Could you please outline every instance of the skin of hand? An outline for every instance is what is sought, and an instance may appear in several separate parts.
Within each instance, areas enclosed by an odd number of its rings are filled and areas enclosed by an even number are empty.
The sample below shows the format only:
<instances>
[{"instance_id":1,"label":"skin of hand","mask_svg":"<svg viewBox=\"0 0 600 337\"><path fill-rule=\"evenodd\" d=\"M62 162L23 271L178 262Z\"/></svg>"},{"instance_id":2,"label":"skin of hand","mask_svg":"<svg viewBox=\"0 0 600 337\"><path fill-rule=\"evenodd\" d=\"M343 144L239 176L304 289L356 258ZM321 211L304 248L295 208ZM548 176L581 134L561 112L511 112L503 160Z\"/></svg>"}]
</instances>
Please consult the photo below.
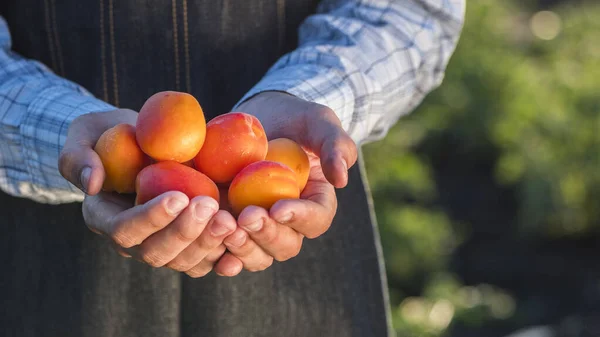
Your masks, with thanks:
<instances>
[{"instance_id":1,"label":"skin of hand","mask_svg":"<svg viewBox=\"0 0 600 337\"><path fill-rule=\"evenodd\" d=\"M192 277L201 277L210 272L217 261L221 261L222 265L217 272L220 275L231 276L236 275L243 269L242 261L232 256L223 256L226 250L223 240L230 235L234 235L237 227L236 220L229 212L219 209L218 203L210 197L197 197L191 200L183 193L175 191L165 193L142 205L134 206L133 197L100 191L105 175L101 160L93 149L97 141L104 131L120 123L135 125L137 114L134 110L119 109L111 111L86 114L78 117L70 124L66 141L59 157L59 170L66 179L86 193L82 208L84 220L90 230L109 239L118 253L126 257L132 257L153 267L165 267L184 272Z\"/></svg>"},{"instance_id":2,"label":"skin of hand","mask_svg":"<svg viewBox=\"0 0 600 337\"><path fill-rule=\"evenodd\" d=\"M348 182L348 169L357 162L357 145L343 129L340 121L334 111L322 105L306 101L286 93L278 92L263 92L244 102L237 110L254 115L259 119L267 134L268 139L288 138L300 144L308 153L311 167L308 182L299 199L280 200L268 210L258 207L250 206L243 210L237 219L238 227L233 234L226 237L224 241L227 251L214 267L217 273L224 274L236 268L240 260L246 270L253 271L263 270L271 265L273 260L284 261L294 257L299 254L304 237L311 239L318 237L328 230L337 211L337 203L335 188L344 188Z\"/></svg>"}]
</instances>

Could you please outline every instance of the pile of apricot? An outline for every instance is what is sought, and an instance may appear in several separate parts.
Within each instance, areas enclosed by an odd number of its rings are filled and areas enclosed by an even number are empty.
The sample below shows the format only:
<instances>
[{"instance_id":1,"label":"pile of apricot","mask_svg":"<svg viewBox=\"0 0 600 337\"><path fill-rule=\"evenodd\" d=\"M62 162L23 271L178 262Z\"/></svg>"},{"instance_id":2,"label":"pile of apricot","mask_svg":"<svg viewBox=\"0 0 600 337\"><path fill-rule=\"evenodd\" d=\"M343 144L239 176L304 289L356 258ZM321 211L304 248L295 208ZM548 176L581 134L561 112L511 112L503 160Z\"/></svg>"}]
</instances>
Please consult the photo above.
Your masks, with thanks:
<instances>
[{"instance_id":1,"label":"pile of apricot","mask_svg":"<svg viewBox=\"0 0 600 337\"><path fill-rule=\"evenodd\" d=\"M210 196L238 215L246 206L255 205L269 209L277 200L298 198L305 187L309 176L309 161L304 149L292 140L281 138L268 141L263 127L257 118L246 113L232 112L218 116L207 123L201 106L191 94L168 91L155 94L148 99L139 112L136 125L120 124L104 132L95 145L95 150L102 161L106 173L103 191L136 195L135 205L142 204L168 191L179 191L185 193L190 199L199 196Z\"/></svg>"}]
</instances>

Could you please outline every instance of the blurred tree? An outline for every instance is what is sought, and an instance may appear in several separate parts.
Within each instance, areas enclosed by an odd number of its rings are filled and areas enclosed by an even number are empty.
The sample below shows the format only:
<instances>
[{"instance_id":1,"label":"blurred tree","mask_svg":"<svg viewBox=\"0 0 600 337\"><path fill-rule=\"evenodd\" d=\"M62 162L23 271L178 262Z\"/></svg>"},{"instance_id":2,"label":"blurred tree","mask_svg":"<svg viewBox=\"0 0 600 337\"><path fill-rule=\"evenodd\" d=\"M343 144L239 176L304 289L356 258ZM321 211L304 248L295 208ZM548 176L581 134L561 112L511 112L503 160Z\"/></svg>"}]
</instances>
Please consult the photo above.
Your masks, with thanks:
<instances>
[{"instance_id":1,"label":"blurred tree","mask_svg":"<svg viewBox=\"0 0 600 337\"><path fill-rule=\"evenodd\" d=\"M548 282L541 278L551 276L566 282L564 286L587 287L588 276L565 274L589 269L587 265L569 264L561 252L568 252L575 261L585 261L587 256L572 250L595 246L600 225L600 24L600 4L590 1L505 1L479 0L468 2L466 24L457 50L450 63L444 83L412 114L400 120L384 140L365 146L366 163L382 235L397 330L409 335L440 336L456 327L493 326L499 334L529 323L555 319L580 303L585 297L598 299L595 308L600 308L600 290L571 289L574 294L544 294L548 289L541 286L535 296L523 282ZM462 283L473 281L473 273L498 284L467 287ZM555 302L571 296L574 302L554 308ZM600 283L598 268L589 282ZM582 240L573 245L563 240ZM537 13L540 7L553 12ZM511 288L512 294L501 288Z\"/></svg>"}]
</instances>

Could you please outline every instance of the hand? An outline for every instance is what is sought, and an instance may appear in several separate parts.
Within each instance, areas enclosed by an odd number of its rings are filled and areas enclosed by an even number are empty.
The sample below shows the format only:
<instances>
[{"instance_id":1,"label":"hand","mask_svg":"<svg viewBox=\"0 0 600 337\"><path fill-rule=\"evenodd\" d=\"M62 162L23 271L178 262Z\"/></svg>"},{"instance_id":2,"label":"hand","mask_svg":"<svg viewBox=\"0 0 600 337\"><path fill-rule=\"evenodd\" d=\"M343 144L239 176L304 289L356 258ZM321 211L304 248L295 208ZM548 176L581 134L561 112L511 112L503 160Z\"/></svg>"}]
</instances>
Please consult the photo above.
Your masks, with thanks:
<instances>
[{"instance_id":1,"label":"hand","mask_svg":"<svg viewBox=\"0 0 600 337\"><path fill-rule=\"evenodd\" d=\"M254 115L261 121L269 139L285 137L293 140L302 145L309 155L311 168L308 182L299 200L280 200L268 211L260 207L250 206L243 210L238 219L239 228L223 241L229 250L215 267L215 270L227 269L231 267L232 255L242 261L244 268L252 271L261 270L269 266L273 260L284 261L296 256L300 251L304 237L311 239L320 236L328 230L337 211L337 201L334 187L340 188L345 187L348 181L348 168L354 165L357 159L357 146L342 128L339 119L332 110L324 106L306 101L284 93L274 92L266 92L258 95L242 104L238 110Z\"/></svg>"},{"instance_id":2,"label":"hand","mask_svg":"<svg viewBox=\"0 0 600 337\"><path fill-rule=\"evenodd\" d=\"M133 257L154 267L165 267L184 272L193 277L203 276L212 270L214 263L220 259L225 251L223 240L237 228L236 220L228 212L218 209L218 203L210 197L199 197L189 200L185 194L175 191L165 193L143 205L133 207L133 197L111 193L101 192L105 174L101 160L92 148L104 131L120 123L135 125L137 113L130 110L120 109L113 111L83 115L75 119L69 127L67 138L59 159L59 170L64 177L87 194L83 203L83 215L86 224L91 231L109 238L118 252L125 257ZM236 275L242 268L242 263L237 259L231 257L222 259L227 265L219 269L222 275Z\"/></svg>"}]
</instances>

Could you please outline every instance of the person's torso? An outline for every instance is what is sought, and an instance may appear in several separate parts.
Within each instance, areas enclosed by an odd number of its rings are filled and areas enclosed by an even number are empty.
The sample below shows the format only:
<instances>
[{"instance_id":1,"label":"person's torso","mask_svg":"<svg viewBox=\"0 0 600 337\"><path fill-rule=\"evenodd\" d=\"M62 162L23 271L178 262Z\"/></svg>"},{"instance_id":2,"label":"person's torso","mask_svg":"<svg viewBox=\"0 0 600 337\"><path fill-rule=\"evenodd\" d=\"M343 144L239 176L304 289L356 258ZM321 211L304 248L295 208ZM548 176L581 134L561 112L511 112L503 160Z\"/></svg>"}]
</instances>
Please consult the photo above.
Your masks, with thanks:
<instances>
[{"instance_id":1,"label":"person's torso","mask_svg":"<svg viewBox=\"0 0 600 337\"><path fill-rule=\"evenodd\" d=\"M222 278L211 274L201 279L192 279L164 268L154 269L115 254L104 239L88 231L83 222L80 205L44 205L0 193L1 214L4 233L0 238L0 259L10 272L0 283L0 300L8 310L0 316L0 328L6 336L73 336L96 337L120 336L173 337L218 336L288 336L292 337L327 336L388 337L389 315L378 233L372 221L368 197L359 168L354 166L349 173L350 185L338 192L339 210L329 232L317 239L305 241L301 254L289 261L277 263L262 273L244 273L234 278ZM98 97L118 106L137 110L150 95L163 90L186 91L197 97L209 119L226 112L258 81L279 57L296 46L299 24L317 8L318 0L0 0L0 13L7 21L12 33L14 50L21 55L43 62L58 74L82 85Z\"/></svg>"}]
</instances>

